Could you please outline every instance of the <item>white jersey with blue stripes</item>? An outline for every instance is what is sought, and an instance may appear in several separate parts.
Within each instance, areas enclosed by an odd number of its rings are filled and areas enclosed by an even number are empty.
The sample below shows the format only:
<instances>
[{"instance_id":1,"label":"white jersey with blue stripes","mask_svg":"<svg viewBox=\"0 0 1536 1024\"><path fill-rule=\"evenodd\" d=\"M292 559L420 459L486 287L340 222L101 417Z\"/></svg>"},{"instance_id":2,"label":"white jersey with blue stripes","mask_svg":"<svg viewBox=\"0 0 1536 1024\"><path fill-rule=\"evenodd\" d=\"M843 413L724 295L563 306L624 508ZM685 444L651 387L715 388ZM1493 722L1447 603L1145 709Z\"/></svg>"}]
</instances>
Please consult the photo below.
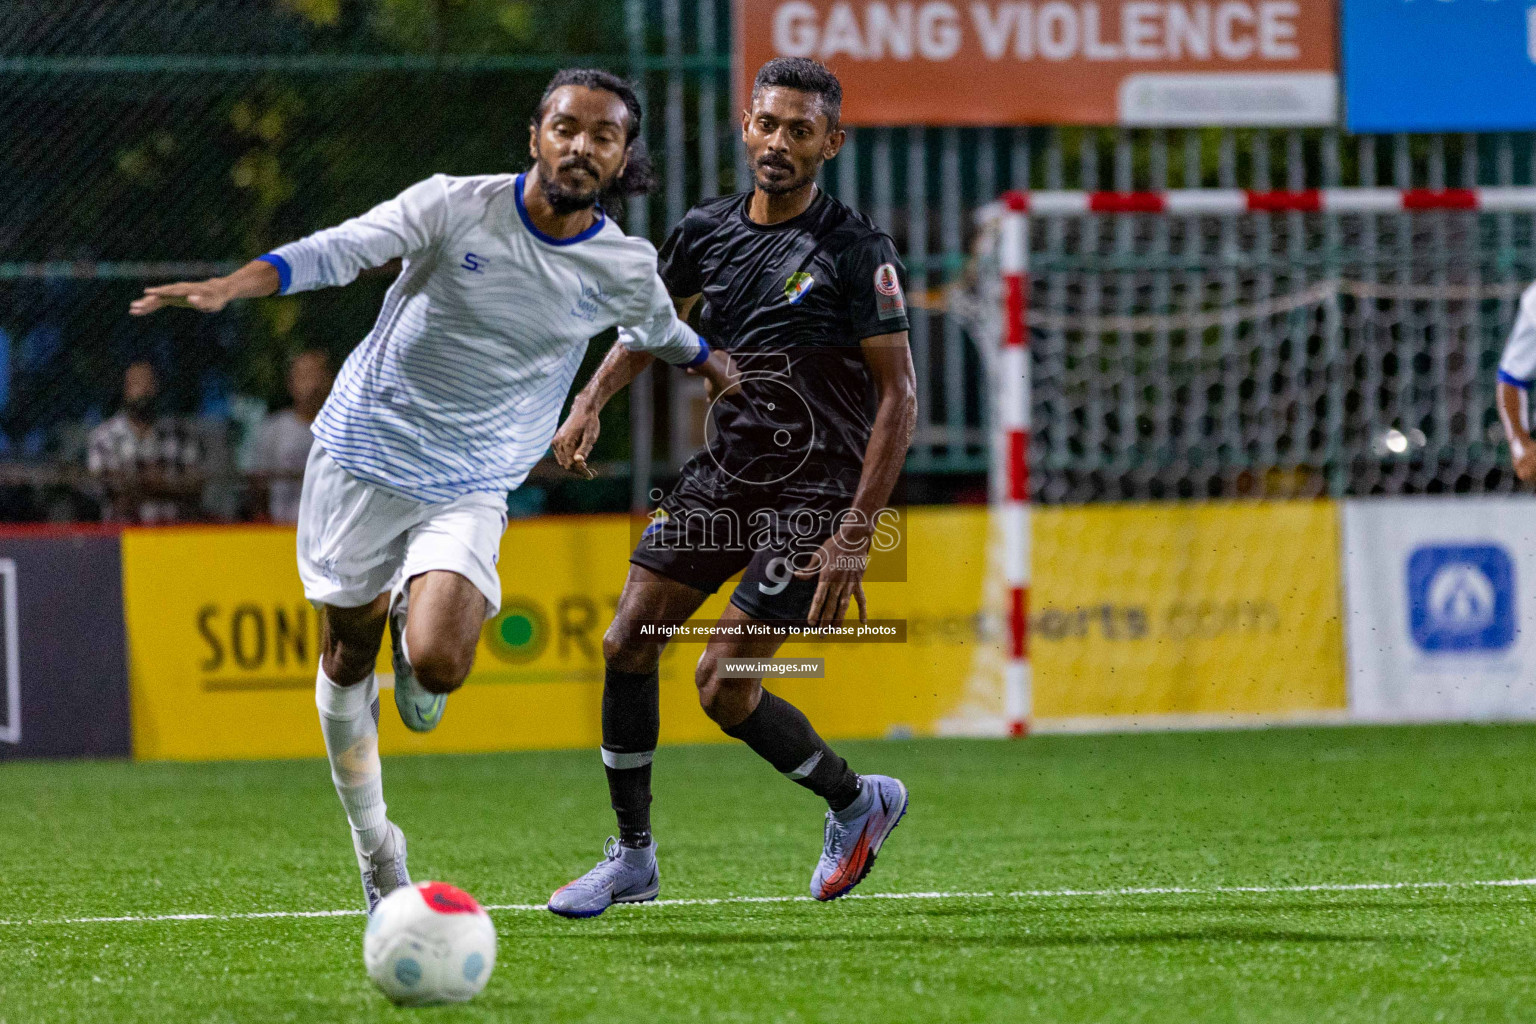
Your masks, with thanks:
<instances>
[{"instance_id":1,"label":"white jersey with blue stripes","mask_svg":"<svg viewBox=\"0 0 1536 1024\"><path fill-rule=\"evenodd\" d=\"M358 478L423 502L446 502L474 492L504 493L519 486L550 445L565 397L592 336L618 326L620 341L630 350L651 352L668 363L694 366L709 355L706 344L678 318L656 268L656 251L648 241L626 235L605 216L578 236L560 240L539 232L523 207L523 175L460 177L437 175L357 217L262 256L279 270L282 294L348 284L362 271L400 257L403 263L371 332L348 357L312 429L333 460Z\"/></svg>"},{"instance_id":2,"label":"white jersey with blue stripes","mask_svg":"<svg viewBox=\"0 0 1536 1024\"><path fill-rule=\"evenodd\" d=\"M1536 380L1536 284L1531 284L1522 294L1519 301L1517 317L1500 359L1498 374L1500 380L1529 391Z\"/></svg>"}]
</instances>

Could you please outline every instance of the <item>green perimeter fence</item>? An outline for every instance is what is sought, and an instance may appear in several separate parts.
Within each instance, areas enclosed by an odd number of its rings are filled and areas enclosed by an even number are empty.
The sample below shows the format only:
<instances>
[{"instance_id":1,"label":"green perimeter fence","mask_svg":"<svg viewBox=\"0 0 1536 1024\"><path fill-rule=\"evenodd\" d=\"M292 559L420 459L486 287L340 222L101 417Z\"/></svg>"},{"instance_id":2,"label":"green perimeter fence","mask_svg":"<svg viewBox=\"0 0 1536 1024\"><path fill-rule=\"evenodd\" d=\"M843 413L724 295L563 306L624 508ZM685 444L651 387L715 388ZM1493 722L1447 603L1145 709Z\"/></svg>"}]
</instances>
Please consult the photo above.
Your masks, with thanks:
<instances>
[{"instance_id":1,"label":"green perimeter fence","mask_svg":"<svg viewBox=\"0 0 1536 1024\"><path fill-rule=\"evenodd\" d=\"M619 0L573 5L495 0L9 0L0 10L0 462L0 519L97 515L80 470L87 430L114 411L127 362L147 357L160 371L166 410L196 418L233 474L245 463L254 424L284 401L283 369L293 352L319 346L339 360L367 331L389 276L377 274L347 289L249 303L212 317L127 318L126 303L148 282L223 271L275 245L344 219L433 173L480 174L524 166L528 115L552 70L569 65L603 66L633 76L645 89L648 145L663 175L659 193L627 211L627 229L659 240L693 201L741 187L743 176L730 74L730 4L724 0ZM976 212L1005 188L1309 187L1323 185L1449 186L1532 182L1530 135L1348 137L1335 130L1196 129L854 128L845 152L826 168L824 185L891 232L909 265L922 421L908 466L917 481L949 477L945 496L960 495L988 467L988 396L983 381L992 327L974 312L985 261L974 260ZM1170 435L1166 368L1150 357L1099 364L1044 345L1037 370L1036 412L1052 424L1036 495L1046 501L1241 493L1274 452L1294 450L1284 439L1255 445L1234 434L1231 466L1190 488L1188 453L1160 462L1141 453ZM528 507L626 505L682 461L694 441L690 378L655 372L615 406L633 429L606 431L597 456L610 466L606 488L578 488L536 479ZM1382 473L1370 430L1359 431L1329 465L1303 475L1336 494L1385 490L1507 489L1494 449L1478 472ZM1322 352L1321 344L1249 330L1220 355L1222 381L1233 396L1264 387L1265 346L1287 345L1285 360ZM1530 262L1529 231L1485 231L1486 245L1469 258L1513 281ZM1433 413L1437 364L1406 382L1417 355L1389 346L1379 354L1388 388L1401 381ZM1503 291L1480 308L1471 364L1484 366L1514 308ZM1072 251L1044 238L1052 264L1092 278L1097 259L1124 260L1121 243ZM1111 400L1095 401L1083 379L1050 391L1077 371L1133 374ZM1135 228L1136 252L1155 262L1181 233ZM234 492L210 504L210 514L235 517L245 511ZM1215 431L1246 429L1236 416L1212 419ZM1136 402L1156 406L1141 437ZM1092 444L1068 443L1069 432L1085 431Z\"/></svg>"}]
</instances>

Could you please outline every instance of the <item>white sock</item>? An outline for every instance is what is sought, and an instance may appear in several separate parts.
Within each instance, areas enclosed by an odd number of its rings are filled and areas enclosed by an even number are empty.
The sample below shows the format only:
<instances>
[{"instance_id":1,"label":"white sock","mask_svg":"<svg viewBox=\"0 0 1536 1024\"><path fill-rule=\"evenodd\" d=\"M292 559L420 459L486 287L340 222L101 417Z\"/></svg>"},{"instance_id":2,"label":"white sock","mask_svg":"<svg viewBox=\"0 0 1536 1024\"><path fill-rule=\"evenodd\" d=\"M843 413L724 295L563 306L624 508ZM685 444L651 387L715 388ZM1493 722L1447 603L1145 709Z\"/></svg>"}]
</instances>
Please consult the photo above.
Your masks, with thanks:
<instances>
[{"instance_id":1,"label":"white sock","mask_svg":"<svg viewBox=\"0 0 1536 1024\"><path fill-rule=\"evenodd\" d=\"M317 674L316 701L334 784L354 834L355 845L361 853L368 854L378 849L387 834L386 806L383 797L377 726L372 707L379 693L374 675L353 686L339 686L330 680L321 666Z\"/></svg>"}]
</instances>

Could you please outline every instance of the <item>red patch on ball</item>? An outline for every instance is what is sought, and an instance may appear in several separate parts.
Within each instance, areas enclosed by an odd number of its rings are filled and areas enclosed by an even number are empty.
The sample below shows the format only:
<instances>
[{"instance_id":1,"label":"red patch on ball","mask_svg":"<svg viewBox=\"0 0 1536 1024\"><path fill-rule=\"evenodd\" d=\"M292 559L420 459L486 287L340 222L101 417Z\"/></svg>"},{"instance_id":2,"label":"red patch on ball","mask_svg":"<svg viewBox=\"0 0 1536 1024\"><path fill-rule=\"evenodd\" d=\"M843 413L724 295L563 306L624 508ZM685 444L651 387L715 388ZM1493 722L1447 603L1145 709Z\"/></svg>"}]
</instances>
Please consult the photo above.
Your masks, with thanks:
<instances>
[{"instance_id":1,"label":"red patch on ball","mask_svg":"<svg viewBox=\"0 0 1536 1024\"><path fill-rule=\"evenodd\" d=\"M428 907L439 913L447 914L462 913L476 913L481 909L475 899L463 890L448 884L439 882L427 882L417 886Z\"/></svg>"}]
</instances>

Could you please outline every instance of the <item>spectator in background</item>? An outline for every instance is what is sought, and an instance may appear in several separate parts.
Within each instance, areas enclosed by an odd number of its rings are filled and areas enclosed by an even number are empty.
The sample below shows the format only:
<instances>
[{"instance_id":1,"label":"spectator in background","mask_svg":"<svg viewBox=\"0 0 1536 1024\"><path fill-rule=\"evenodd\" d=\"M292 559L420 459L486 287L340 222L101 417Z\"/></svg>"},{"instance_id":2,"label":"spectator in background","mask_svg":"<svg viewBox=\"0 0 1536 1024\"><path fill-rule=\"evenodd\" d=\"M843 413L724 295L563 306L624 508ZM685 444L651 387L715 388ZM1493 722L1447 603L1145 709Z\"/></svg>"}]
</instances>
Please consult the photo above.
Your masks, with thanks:
<instances>
[{"instance_id":1,"label":"spectator in background","mask_svg":"<svg viewBox=\"0 0 1536 1024\"><path fill-rule=\"evenodd\" d=\"M151 524L188 521L200 518L200 501L206 476L204 449L185 420L158 414L159 383L152 364L139 360L126 369L121 410L89 433L87 468L104 490L103 519L107 521Z\"/></svg>"},{"instance_id":2,"label":"spectator in background","mask_svg":"<svg viewBox=\"0 0 1536 1024\"><path fill-rule=\"evenodd\" d=\"M320 349L308 349L297 354L290 363L287 384L292 406L266 417L258 436L253 467L267 486L268 505L271 521L281 523L297 523L303 473L313 438L311 427L331 389L333 378L327 354Z\"/></svg>"}]
</instances>

